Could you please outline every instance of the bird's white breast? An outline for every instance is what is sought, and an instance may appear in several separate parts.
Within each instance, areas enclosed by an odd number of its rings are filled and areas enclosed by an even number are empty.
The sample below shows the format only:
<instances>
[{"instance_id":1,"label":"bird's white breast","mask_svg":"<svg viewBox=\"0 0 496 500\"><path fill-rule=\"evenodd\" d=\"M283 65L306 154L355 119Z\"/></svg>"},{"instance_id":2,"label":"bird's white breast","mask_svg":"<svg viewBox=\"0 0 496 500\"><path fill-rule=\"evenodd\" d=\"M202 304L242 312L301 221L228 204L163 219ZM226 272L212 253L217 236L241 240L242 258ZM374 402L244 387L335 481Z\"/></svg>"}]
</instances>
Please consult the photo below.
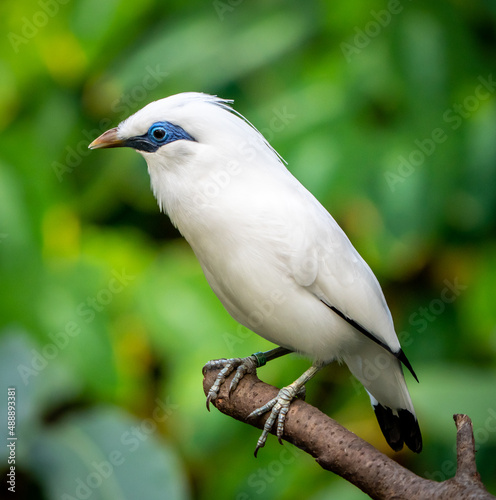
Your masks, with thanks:
<instances>
[{"instance_id":1,"label":"bird's white breast","mask_svg":"<svg viewBox=\"0 0 496 500\"><path fill-rule=\"evenodd\" d=\"M212 288L228 311L236 320L272 342L326 361L339 357L342 351L353 352L353 345L363 343L363 336L325 305L331 304L366 328L394 350L399 349L390 314L376 278L336 223L321 205L289 172L259 134L235 116L236 125L229 140L190 144L185 141L170 144L153 154L144 154L147 161L153 190L160 205L190 244L197 257Z\"/></svg>"}]
</instances>

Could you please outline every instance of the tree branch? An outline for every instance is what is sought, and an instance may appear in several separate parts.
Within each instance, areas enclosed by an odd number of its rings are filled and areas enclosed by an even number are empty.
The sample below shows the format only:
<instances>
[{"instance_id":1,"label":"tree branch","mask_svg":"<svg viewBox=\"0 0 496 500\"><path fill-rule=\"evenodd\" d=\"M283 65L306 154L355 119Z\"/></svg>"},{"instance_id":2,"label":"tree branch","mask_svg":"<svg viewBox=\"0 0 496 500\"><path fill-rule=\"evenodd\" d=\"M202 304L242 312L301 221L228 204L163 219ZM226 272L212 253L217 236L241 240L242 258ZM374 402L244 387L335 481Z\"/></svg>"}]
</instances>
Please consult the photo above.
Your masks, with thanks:
<instances>
[{"instance_id":1,"label":"tree branch","mask_svg":"<svg viewBox=\"0 0 496 500\"><path fill-rule=\"evenodd\" d=\"M440 483L422 478L397 463L317 409L301 400L294 400L287 414L283 438L314 457L320 466L339 475L375 499L403 499L414 500L443 499L496 499L485 490L476 468L475 459L475 451L471 420L465 415L454 415L457 428L457 459L458 465L455 477ZM259 380L255 374L248 374L243 377L233 394L229 397L228 389L233 373L221 387L218 397L212 403L221 412L236 419L262 429L268 414L248 420L247 415L277 395L278 389ZM210 370L205 373L203 387L206 395L216 377L219 370Z\"/></svg>"},{"instance_id":2,"label":"tree branch","mask_svg":"<svg viewBox=\"0 0 496 500\"><path fill-rule=\"evenodd\" d=\"M475 458L475 445L472 422L467 415L460 414L456 414L453 416L457 429L457 472L455 477L458 482L468 484L478 483L482 484L480 476L477 470Z\"/></svg>"}]
</instances>

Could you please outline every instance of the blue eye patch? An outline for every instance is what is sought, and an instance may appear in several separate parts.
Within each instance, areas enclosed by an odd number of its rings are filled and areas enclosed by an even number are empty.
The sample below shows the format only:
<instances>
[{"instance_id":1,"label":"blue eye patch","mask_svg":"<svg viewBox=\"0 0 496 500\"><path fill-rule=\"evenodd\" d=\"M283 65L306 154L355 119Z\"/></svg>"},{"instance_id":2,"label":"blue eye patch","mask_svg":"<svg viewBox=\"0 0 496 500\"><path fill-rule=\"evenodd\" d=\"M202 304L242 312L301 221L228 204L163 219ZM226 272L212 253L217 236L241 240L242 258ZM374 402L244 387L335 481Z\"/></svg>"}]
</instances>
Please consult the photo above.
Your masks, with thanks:
<instances>
[{"instance_id":1,"label":"blue eye patch","mask_svg":"<svg viewBox=\"0 0 496 500\"><path fill-rule=\"evenodd\" d=\"M146 133L141 136L132 137L126 140L125 141L125 146L133 148L140 151L151 152L155 152L162 146L178 140L187 140L196 142L197 141L181 127L166 121L153 123Z\"/></svg>"}]
</instances>

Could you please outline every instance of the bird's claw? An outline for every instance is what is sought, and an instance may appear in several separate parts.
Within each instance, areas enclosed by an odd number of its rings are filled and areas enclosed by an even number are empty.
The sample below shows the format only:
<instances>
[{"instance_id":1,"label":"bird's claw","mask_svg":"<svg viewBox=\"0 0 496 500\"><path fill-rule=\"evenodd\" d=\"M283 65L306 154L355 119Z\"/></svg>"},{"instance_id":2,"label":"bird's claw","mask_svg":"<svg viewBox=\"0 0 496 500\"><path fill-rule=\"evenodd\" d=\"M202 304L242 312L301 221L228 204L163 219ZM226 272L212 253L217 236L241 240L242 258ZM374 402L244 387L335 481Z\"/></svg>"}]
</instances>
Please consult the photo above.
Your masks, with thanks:
<instances>
[{"instance_id":1,"label":"bird's claw","mask_svg":"<svg viewBox=\"0 0 496 500\"><path fill-rule=\"evenodd\" d=\"M277 396L261 407L253 411L247 418L250 418L261 415L271 410L270 414L265 423L262 434L258 440L254 454L256 458L258 450L264 446L267 439L268 435L277 419L276 435L280 444L283 444L282 439L285 421L291 403L301 389L302 388L296 388L291 385L280 390Z\"/></svg>"},{"instance_id":2,"label":"bird's claw","mask_svg":"<svg viewBox=\"0 0 496 500\"><path fill-rule=\"evenodd\" d=\"M211 401L215 400L217 397L221 387L232 372L236 369L236 372L229 387L229 396L235 390L239 382L246 373L256 372L257 360L253 355L245 358L237 358L213 360L208 362L203 368L203 374L205 374L207 370L222 368L218 374L215 381L209 390L206 401L207 410L211 411L209 407Z\"/></svg>"},{"instance_id":3,"label":"bird's claw","mask_svg":"<svg viewBox=\"0 0 496 500\"><path fill-rule=\"evenodd\" d=\"M279 442L283 444L282 439L286 417L291 403L296 397L305 398L305 390L304 381L298 380L288 386L281 389L276 397L267 402L266 404L250 413L247 418L250 418L262 415L270 410L270 413L264 425L263 432L258 440L254 453L256 458L259 449L264 447L269 433L277 419L276 434ZM206 399L206 403L208 411L210 402L215 400L219 394L220 388L235 369L236 371L229 387L229 395L235 390L242 377L247 373L251 373L256 372L256 368L264 364L265 360L261 362L260 357L255 355L244 358L221 359L210 361L203 367L203 374L212 369L220 369L214 382L210 388Z\"/></svg>"}]
</instances>

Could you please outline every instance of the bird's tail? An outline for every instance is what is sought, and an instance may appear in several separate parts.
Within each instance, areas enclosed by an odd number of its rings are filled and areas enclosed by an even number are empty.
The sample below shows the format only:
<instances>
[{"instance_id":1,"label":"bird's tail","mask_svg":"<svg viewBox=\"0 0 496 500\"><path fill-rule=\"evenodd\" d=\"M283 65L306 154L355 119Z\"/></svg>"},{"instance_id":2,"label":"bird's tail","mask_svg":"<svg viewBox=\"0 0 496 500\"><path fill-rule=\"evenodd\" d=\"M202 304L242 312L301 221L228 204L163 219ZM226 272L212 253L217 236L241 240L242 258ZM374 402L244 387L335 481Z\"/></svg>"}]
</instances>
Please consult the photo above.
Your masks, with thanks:
<instances>
[{"instance_id":1,"label":"bird's tail","mask_svg":"<svg viewBox=\"0 0 496 500\"><path fill-rule=\"evenodd\" d=\"M406 444L412 451L419 453L422 449L422 437L411 399L405 381L400 361L393 355L381 347L374 345L367 345L366 349L343 358L352 373L364 386L368 393L380 427L386 440L393 450L398 451Z\"/></svg>"}]
</instances>

